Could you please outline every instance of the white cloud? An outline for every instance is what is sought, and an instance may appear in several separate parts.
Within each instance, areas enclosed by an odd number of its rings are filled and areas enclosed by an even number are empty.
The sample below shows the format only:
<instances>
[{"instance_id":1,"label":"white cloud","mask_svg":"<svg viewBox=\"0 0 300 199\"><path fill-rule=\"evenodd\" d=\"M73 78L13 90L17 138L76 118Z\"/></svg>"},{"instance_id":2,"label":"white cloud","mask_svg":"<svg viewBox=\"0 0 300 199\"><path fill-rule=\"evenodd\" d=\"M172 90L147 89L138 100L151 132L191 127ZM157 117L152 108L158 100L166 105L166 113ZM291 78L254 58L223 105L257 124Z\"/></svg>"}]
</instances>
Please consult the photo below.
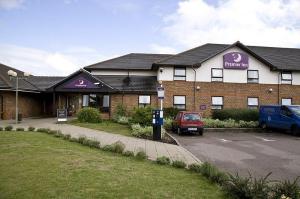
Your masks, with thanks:
<instances>
[{"instance_id":1,"label":"white cloud","mask_svg":"<svg viewBox=\"0 0 300 199\"><path fill-rule=\"evenodd\" d=\"M88 65L110 58L102 55L94 49L85 47L75 47L69 48L64 51L56 52L52 52L38 49L19 46L13 45L8 45L0 44L0 62L23 71L29 72L35 75L68 75L81 68Z\"/></svg>"},{"instance_id":2,"label":"white cloud","mask_svg":"<svg viewBox=\"0 0 300 199\"><path fill-rule=\"evenodd\" d=\"M202 0L184 0L179 3L176 13L169 15L164 18L166 25L162 30L166 35L177 44L187 47L193 47L205 43L232 43L238 40L247 45L264 45L273 46L296 47L300 46L300 0L253 0L249 1L233 0L218 0L217 4L211 5Z\"/></svg>"},{"instance_id":3,"label":"white cloud","mask_svg":"<svg viewBox=\"0 0 300 199\"><path fill-rule=\"evenodd\" d=\"M164 46L157 44L152 44L150 45L150 49L151 49L153 53L166 54L173 54L177 53L177 50L173 48L168 46Z\"/></svg>"},{"instance_id":4,"label":"white cloud","mask_svg":"<svg viewBox=\"0 0 300 199\"><path fill-rule=\"evenodd\" d=\"M11 9L20 8L24 2L24 0L0 0L0 10L1 8L9 10Z\"/></svg>"}]
</instances>

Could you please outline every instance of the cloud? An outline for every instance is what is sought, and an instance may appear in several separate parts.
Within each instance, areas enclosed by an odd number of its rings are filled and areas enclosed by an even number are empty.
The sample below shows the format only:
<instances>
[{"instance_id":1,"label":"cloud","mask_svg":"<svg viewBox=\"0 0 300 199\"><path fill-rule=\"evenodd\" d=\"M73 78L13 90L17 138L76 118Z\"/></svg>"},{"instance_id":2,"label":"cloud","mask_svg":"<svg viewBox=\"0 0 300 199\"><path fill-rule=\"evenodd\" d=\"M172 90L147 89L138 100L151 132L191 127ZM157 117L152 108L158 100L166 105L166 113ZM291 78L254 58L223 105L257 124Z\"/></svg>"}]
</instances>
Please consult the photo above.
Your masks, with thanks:
<instances>
[{"instance_id":1,"label":"cloud","mask_svg":"<svg viewBox=\"0 0 300 199\"><path fill-rule=\"evenodd\" d=\"M110 56L104 56L94 49L85 47L72 47L67 49L63 51L56 52L52 52L39 49L25 47L13 45L9 45L0 44L0 62L2 63L26 72L29 72L35 75L68 75L79 69L83 67L106 59L111 58Z\"/></svg>"},{"instance_id":2,"label":"cloud","mask_svg":"<svg viewBox=\"0 0 300 199\"><path fill-rule=\"evenodd\" d=\"M166 54L173 54L177 53L177 50L173 48L168 46L164 46L157 44L152 44L150 45L150 49L151 49L153 53Z\"/></svg>"},{"instance_id":3,"label":"cloud","mask_svg":"<svg viewBox=\"0 0 300 199\"><path fill-rule=\"evenodd\" d=\"M12 9L20 8L24 2L24 0L0 0L0 10L1 8L9 10Z\"/></svg>"},{"instance_id":4,"label":"cloud","mask_svg":"<svg viewBox=\"0 0 300 199\"><path fill-rule=\"evenodd\" d=\"M179 3L176 12L164 18L165 26L163 29L164 34L176 44L186 47L193 47L205 43L232 43L238 40L247 45L263 45L289 47L300 47L300 0L253 0L249 1L233 0L219 0L213 5L210 4L203 0L184 0Z\"/></svg>"}]
</instances>

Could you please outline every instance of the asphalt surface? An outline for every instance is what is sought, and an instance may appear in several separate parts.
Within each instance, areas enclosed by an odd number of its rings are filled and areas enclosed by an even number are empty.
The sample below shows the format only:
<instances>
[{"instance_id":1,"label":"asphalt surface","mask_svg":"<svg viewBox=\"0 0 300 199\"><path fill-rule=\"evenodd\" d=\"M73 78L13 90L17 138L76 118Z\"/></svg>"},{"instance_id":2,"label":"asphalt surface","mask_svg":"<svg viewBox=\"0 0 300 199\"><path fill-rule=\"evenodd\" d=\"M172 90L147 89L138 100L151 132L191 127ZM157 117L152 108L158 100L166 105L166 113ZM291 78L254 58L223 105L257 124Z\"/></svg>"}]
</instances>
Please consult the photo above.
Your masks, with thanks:
<instances>
[{"instance_id":1,"label":"asphalt surface","mask_svg":"<svg viewBox=\"0 0 300 199\"><path fill-rule=\"evenodd\" d=\"M282 133L269 132L265 133L221 132L204 132L204 136L190 135L186 135L180 136L172 134L179 142L181 145L192 153L202 161L207 161L215 165L222 170L234 173L239 172L239 174L246 176L251 172L252 175L256 177L264 176L271 172L272 172L270 179L275 180L289 179L291 180L300 175L300 137L296 137Z\"/></svg>"}]
</instances>

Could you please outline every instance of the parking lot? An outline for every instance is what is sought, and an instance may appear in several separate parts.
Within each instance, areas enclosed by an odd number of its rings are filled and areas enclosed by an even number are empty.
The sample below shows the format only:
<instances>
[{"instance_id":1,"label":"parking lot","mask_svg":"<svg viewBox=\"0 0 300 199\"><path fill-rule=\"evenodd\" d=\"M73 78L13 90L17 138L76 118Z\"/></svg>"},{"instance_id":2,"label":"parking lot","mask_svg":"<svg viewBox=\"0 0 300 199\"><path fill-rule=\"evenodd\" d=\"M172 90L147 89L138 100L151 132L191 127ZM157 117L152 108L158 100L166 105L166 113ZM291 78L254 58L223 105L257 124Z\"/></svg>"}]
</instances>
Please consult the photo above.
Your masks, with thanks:
<instances>
[{"instance_id":1,"label":"parking lot","mask_svg":"<svg viewBox=\"0 0 300 199\"><path fill-rule=\"evenodd\" d=\"M215 165L221 169L227 171L234 173L238 171L241 175L248 175L248 170L255 176L265 176L267 173L272 172L271 179L294 179L295 177L300 175L300 137L296 137L282 133L271 132L265 133L261 133L253 132L249 133L237 132L204 132L204 136L190 135L186 135L180 136L173 134L175 138L179 141L181 145L191 152L202 161L207 161Z\"/></svg>"}]
</instances>

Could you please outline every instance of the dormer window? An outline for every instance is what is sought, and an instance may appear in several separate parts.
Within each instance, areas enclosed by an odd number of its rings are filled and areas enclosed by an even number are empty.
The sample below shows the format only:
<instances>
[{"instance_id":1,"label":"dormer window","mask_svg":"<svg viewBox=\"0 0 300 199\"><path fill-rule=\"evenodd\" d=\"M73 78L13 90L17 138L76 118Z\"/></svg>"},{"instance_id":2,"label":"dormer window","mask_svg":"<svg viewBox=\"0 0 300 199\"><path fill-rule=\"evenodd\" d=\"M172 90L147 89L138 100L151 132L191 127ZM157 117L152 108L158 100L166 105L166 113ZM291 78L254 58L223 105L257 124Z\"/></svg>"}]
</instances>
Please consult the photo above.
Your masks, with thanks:
<instances>
[{"instance_id":1,"label":"dormer window","mask_svg":"<svg viewBox=\"0 0 300 199\"><path fill-rule=\"evenodd\" d=\"M186 68L184 67L174 67L174 80L186 80Z\"/></svg>"},{"instance_id":2,"label":"dormer window","mask_svg":"<svg viewBox=\"0 0 300 199\"><path fill-rule=\"evenodd\" d=\"M281 83L284 84L292 84L292 72L290 71L282 71L281 74Z\"/></svg>"}]
</instances>

